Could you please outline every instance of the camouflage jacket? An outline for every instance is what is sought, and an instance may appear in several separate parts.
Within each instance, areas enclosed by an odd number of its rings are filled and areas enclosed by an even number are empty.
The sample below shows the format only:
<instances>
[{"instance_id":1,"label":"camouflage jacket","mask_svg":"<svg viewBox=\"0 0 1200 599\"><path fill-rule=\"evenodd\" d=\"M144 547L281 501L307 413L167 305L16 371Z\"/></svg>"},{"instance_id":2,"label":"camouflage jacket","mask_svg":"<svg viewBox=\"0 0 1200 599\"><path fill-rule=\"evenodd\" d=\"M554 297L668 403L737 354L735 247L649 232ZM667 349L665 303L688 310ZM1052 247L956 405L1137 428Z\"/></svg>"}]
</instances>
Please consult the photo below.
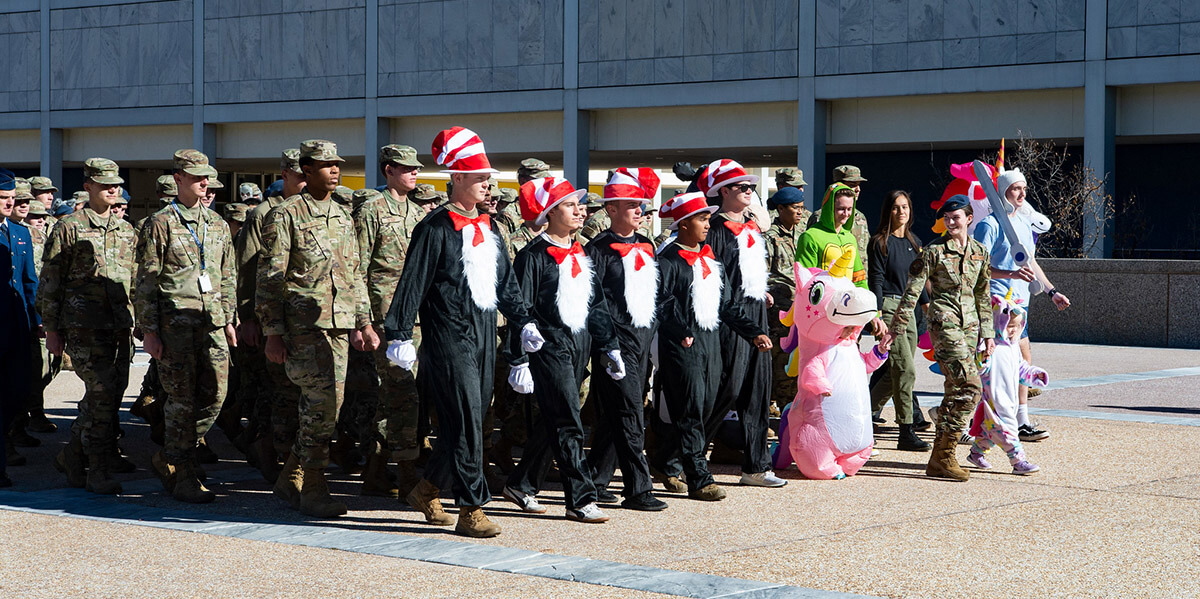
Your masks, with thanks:
<instances>
[{"instance_id":1,"label":"camouflage jacket","mask_svg":"<svg viewBox=\"0 0 1200 599\"><path fill-rule=\"evenodd\" d=\"M235 240L236 260L238 274L237 278L236 301L238 318L240 322L257 321L257 316L254 309L257 283L258 267L263 249L262 236L263 221L270 210L284 202L285 198L278 196L272 196L263 201L247 214L247 218L239 234L240 240Z\"/></svg>"},{"instance_id":2,"label":"camouflage jacket","mask_svg":"<svg viewBox=\"0 0 1200 599\"><path fill-rule=\"evenodd\" d=\"M44 229L28 225L28 223L21 223L29 230L31 238L33 259L35 267L35 274L40 275L45 246L47 235ZM44 226L49 229L49 224Z\"/></svg>"},{"instance_id":3,"label":"camouflage jacket","mask_svg":"<svg viewBox=\"0 0 1200 599\"><path fill-rule=\"evenodd\" d=\"M87 206L59 220L45 245L36 305L46 331L53 332L71 328L106 329L133 328L131 294L135 274L134 257L134 228L123 219L99 216Z\"/></svg>"},{"instance_id":4,"label":"camouflage jacket","mask_svg":"<svg viewBox=\"0 0 1200 599\"><path fill-rule=\"evenodd\" d=\"M988 250L976 240L969 238L965 247L947 236L942 236L925 246L920 255L911 265L907 289L889 325L889 330L900 330L913 316L915 306L928 279L931 289L928 316L929 326L935 330L939 353L966 356L974 351L977 338L994 338L990 292L990 262Z\"/></svg>"},{"instance_id":5,"label":"camouflage jacket","mask_svg":"<svg viewBox=\"0 0 1200 599\"><path fill-rule=\"evenodd\" d=\"M287 332L313 328L326 329L355 329L370 324L370 313L351 216L345 208L333 201L319 202L306 192L290 198L269 212L262 226L263 249L258 266L255 309L265 335L281 335Z\"/></svg>"},{"instance_id":6,"label":"camouflage jacket","mask_svg":"<svg viewBox=\"0 0 1200 599\"><path fill-rule=\"evenodd\" d=\"M354 218L361 264L371 311L372 322L382 324L389 308L404 266L413 229L425 215L424 209L404 197L398 201L385 191L385 197L364 203L355 211Z\"/></svg>"},{"instance_id":7,"label":"camouflage jacket","mask_svg":"<svg viewBox=\"0 0 1200 599\"><path fill-rule=\"evenodd\" d=\"M137 324L143 331L157 333L164 328L175 326L208 327L216 328L235 323L235 289L236 273L233 245L228 226L217 213L198 204L190 209L180 204L172 204L149 217L143 226L137 248L138 275L135 299ZM202 292L200 282L201 274L207 276L211 285L209 292ZM193 231L203 245L203 271L200 249Z\"/></svg>"},{"instance_id":8,"label":"camouflage jacket","mask_svg":"<svg viewBox=\"0 0 1200 599\"><path fill-rule=\"evenodd\" d=\"M540 234L535 232L527 226L522 223L513 232L509 233L505 230L507 243L510 254L510 259L513 257L531 241Z\"/></svg>"},{"instance_id":9,"label":"camouflage jacket","mask_svg":"<svg viewBox=\"0 0 1200 599\"><path fill-rule=\"evenodd\" d=\"M577 235L577 239L580 244L585 245L602 232L611 226L611 218L606 210L602 209L588 216Z\"/></svg>"},{"instance_id":10,"label":"camouflage jacket","mask_svg":"<svg viewBox=\"0 0 1200 599\"><path fill-rule=\"evenodd\" d=\"M763 236L767 246L769 267L768 282L768 291L774 300L774 307L786 311L791 304L795 293L795 276L794 269L797 241L806 229L803 217L790 231L783 228L777 218Z\"/></svg>"},{"instance_id":11,"label":"camouflage jacket","mask_svg":"<svg viewBox=\"0 0 1200 599\"><path fill-rule=\"evenodd\" d=\"M864 272L868 270L867 247L868 243L871 237L867 221L861 210L856 209L851 232L857 241L858 252ZM812 227L820 220L821 210L819 207L807 220L806 229Z\"/></svg>"}]
</instances>

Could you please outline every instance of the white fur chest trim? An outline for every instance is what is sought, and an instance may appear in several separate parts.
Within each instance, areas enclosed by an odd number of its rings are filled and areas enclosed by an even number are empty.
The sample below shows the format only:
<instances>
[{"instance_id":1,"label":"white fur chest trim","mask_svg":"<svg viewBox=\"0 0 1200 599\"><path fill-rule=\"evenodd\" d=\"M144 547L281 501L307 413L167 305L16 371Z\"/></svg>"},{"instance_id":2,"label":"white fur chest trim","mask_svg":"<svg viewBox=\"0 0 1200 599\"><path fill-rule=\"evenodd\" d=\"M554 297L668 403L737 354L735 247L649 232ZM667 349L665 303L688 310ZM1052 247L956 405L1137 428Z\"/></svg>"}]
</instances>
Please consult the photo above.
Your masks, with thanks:
<instances>
[{"instance_id":1,"label":"white fur chest trim","mask_svg":"<svg viewBox=\"0 0 1200 599\"><path fill-rule=\"evenodd\" d=\"M657 296L658 274L657 265L653 256L635 248L621 258L624 272L624 297L628 313L634 326L641 328L648 328L652 325L655 315ZM635 268L639 254L643 262L641 270Z\"/></svg>"},{"instance_id":2,"label":"white fur chest trim","mask_svg":"<svg viewBox=\"0 0 1200 599\"><path fill-rule=\"evenodd\" d=\"M560 318L572 333L578 333L586 327L589 307L593 292L592 278L593 274L592 261L583 253L569 255L558 265L558 287L556 295L556 303ZM571 275L576 260L581 271L576 276Z\"/></svg>"},{"instance_id":3,"label":"white fur chest trim","mask_svg":"<svg viewBox=\"0 0 1200 599\"><path fill-rule=\"evenodd\" d=\"M705 330L715 330L719 325L720 321L719 314L723 282L720 273L720 263L713 259L701 256L692 266L693 278L691 287L693 310L698 325ZM706 262L711 271L708 277L703 276L703 262Z\"/></svg>"},{"instance_id":4,"label":"white fur chest trim","mask_svg":"<svg viewBox=\"0 0 1200 599\"><path fill-rule=\"evenodd\" d=\"M476 306L483 310L494 310L498 304L496 291L499 250L495 236L488 225L466 225L460 232L462 237L462 264L472 299ZM477 226L483 235L483 242L478 245L473 244Z\"/></svg>"},{"instance_id":5,"label":"white fur chest trim","mask_svg":"<svg viewBox=\"0 0 1200 599\"><path fill-rule=\"evenodd\" d=\"M738 259L744 297L759 300L766 300L768 271L766 245L764 239L758 232L746 226L736 238L738 245Z\"/></svg>"}]
</instances>

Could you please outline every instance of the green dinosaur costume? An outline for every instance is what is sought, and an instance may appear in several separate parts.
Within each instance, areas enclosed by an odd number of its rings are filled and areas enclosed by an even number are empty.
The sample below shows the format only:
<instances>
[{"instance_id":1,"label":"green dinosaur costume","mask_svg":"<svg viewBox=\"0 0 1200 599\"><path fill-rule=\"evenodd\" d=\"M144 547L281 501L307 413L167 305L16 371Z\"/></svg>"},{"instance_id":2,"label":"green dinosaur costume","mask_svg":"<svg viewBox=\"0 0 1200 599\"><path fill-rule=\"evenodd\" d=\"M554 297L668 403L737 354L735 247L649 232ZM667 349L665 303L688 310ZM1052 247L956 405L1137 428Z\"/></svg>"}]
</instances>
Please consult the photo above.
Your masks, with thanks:
<instances>
[{"instance_id":1,"label":"green dinosaur costume","mask_svg":"<svg viewBox=\"0 0 1200 599\"><path fill-rule=\"evenodd\" d=\"M828 187L823 200L819 220L812 226L807 229L797 242L796 261L805 267L825 270L836 276L843 276L850 279L856 286L867 289L867 274L857 250L857 240L852 231L854 220L854 212L839 230L835 224L835 210L833 206L834 195L840 189L851 189L842 183L836 183Z\"/></svg>"}]
</instances>

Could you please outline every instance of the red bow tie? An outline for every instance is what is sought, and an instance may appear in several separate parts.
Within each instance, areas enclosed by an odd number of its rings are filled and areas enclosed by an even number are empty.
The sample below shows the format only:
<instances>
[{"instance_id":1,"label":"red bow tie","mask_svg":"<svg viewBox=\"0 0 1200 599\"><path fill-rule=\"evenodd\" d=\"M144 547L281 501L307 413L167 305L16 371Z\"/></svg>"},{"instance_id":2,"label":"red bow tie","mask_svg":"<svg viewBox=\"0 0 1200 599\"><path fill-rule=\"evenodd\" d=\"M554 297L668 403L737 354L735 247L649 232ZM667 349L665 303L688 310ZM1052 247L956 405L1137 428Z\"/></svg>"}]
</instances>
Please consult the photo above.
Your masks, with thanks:
<instances>
[{"instance_id":1,"label":"red bow tie","mask_svg":"<svg viewBox=\"0 0 1200 599\"><path fill-rule=\"evenodd\" d=\"M472 245L477 246L484 242L484 236L482 230L482 226L487 225L490 231L490 217L486 214L481 214L473 218L461 215L453 211L447 211L457 232L469 225L473 225L475 229Z\"/></svg>"},{"instance_id":2,"label":"red bow tie","mask_svg":"<svg viewBox=\"0 0 1200 599\"><path fill-rule=\"evenodd\" d=\"M728 228L737 236L741 234L744 229L749 229L753 231L761 233L760 229L756 222L752 220L749 220L744 223L740 223L733 221L725 221L724 224ZM753 236L749 236L748 240L747 247L751 247L755 244L755 240Z\"/></svg>"},{"instance_id":3,"label":"red bow tie","mask_svg":"<svg viewBox=\"0 0 1200 599\"><path fill-rule=\"evenodd\" d=\"M647 243L611 243L610 247L619 253L624 259L634 248L641 251L635 255L634 267L635 271L639 271L647 264L643 255L653 255L653 247Z\"/></svg>"},{"instance_id":4,"label":"red bow tie","mask_svg":"<svg viewBox=\"0 0 1200 599\"><path fill-rule=\"evenodd\" d=\"M571 274L572 278L577 277L582 271L579 259L584 253L582 246L576 241L570 248L563 248L553 245L547 245L547 251L555 260L557 264L561 265L568 256L572 256L572 265Z\"/></svg>"},{"instance_id":5,"label":"red bow tie","mask_svg":"<svg viewBox=\"0 0 1200 599\"><path fill-rule=\"evenodd\" d=\"M691 251L680 248L678 253L690 266L694 266L700 258L716 259L710 245L705 245L698 251ZM701 260L702 270L702 278L707 278L713 271L706 260Z\"/></svg>"}]
</instances>

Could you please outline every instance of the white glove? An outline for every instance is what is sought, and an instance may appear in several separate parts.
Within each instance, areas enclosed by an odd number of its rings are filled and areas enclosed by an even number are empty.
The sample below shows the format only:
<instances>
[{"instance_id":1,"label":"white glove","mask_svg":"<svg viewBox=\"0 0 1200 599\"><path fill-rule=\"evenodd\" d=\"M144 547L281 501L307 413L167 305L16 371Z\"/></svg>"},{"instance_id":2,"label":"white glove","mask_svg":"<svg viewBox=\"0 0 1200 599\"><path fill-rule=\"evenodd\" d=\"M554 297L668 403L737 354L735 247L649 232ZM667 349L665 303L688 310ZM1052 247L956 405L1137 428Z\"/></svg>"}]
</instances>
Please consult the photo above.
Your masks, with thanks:
<instances>
[{"instance_id":1,"label":"white glove","mask_svg":"<svg viewBox=\"0 0 1200 599\"><path fill-rule=\"evenodd\" d=\"M411 371L417 360L417 353L413 344L412 340L394 340L389 342L386 352L386 356L391 362L404 369Z\"/></svg>"},{"instance_id":2,"label":"white glove","mask_svg":"<svg viewBox=\"0 0 1200 599\"><path fill-rule=\"evenodd\" d=\"M540 333L535 323L531 322L524 326L521 332L521 340L524 351L531 353L535 353L541 349L545 341L544 337Z\"/></svg>"},{"instance_id":3,"label":"white glove","mask_svg":"<svg viewBox=\"0 0 1200 599\"><path fill-rule=\"evenodd\" d=\"M625 365L621 356L620 350L612 350L606 353L606 356L615 363L610 367L606 367L606 372L613 380L617 381L621 380L625 377L626 373Z\"/></svg>"},{"instance_id":4,"label":"white glove","mask_svg":"<svg viewBox=\"0 0 1200 599\"><path fill-rule=\"evenodd\" d=\"M532 393L534 388L534 383L530 372L528 363L512 367L507 381L516 393L527 394Z\"/></svg>"}]
</instances>

